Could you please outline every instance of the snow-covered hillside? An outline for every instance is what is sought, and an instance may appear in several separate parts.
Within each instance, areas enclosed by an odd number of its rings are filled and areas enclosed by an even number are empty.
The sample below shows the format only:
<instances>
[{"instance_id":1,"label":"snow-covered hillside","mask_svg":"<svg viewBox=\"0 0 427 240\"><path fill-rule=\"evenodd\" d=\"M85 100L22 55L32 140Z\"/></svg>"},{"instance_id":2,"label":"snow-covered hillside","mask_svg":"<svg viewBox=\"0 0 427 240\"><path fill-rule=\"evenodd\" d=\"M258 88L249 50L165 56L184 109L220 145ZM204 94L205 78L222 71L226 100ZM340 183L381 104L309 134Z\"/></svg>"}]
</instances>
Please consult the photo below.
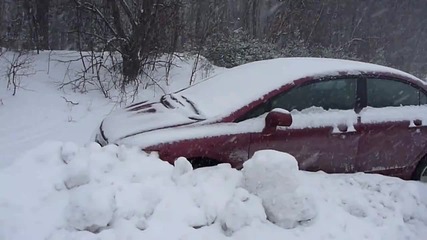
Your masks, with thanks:
<instances>
[{"instance_id":1,"label":"snow-covered hillside","mask_svg":"<svg viewBox=\"0 0 427 240\"><path fill-rule=\"evenodd\" d=\"M68 65L52 60L69 58L76 53L66 52L45 53L34 56L34 74L22 79L21 86L16 96L6 89L6 81L0 77L0 240L31 239L132 239L298 239L302 240L325 239L425 240L427 235L427 185L378 175L362 174L332 175L299 171L295 159L287 154L270 151L259 152L238 171L225 164L214 167L194 170L186 159L182 158L173 166L135 148L108 146L101 148L98 144L88 142L93 132L103 117L120 104L114 99L105 99L99 92L77 93L68 88L58 91L58 85L74 71L78 70L78 64ZM173 70L170 85L162 87L168 92L188 85L192 67L191 61L179 61ZM140 91L140 99L158 97L162 94L160 89ZM214 67L214 72L223 70Z\"/></svg>"}]
</instances>

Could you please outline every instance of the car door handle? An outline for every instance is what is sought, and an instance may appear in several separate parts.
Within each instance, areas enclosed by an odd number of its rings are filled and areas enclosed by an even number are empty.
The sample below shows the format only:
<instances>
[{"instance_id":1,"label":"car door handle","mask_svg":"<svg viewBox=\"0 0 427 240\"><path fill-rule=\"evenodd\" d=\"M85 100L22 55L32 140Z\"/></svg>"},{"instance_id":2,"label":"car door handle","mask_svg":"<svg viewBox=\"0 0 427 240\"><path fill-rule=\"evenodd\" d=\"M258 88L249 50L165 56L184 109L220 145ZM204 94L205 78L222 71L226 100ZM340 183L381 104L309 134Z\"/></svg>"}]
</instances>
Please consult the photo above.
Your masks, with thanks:
<instances>
[{"instance_id":1,"label":"car door handle","mask_svg":"<svg viewBox=\"0 0 427 240\"><path fill-rule=\"evenodd\" d=\"M421 121L423 120L417 119L413 121L415 126L422 126L423 122Z\"/></svg>"},{"instance_id":2,"label":"car door handle","mask_svg":"<svg viewBox=\"0 0 427 240\"><path fill-rule=\"evenodd\" d=\"M423 121L420 119L416 119L412 121L411 120L409 127L410 128L415 128L422 127L423 125Z\"/></svg>"},{"instance_id":3,"label":"car door handle","mask_svg":"<svg viewBox=\"0 0 427 240\"><path fill-rule=\"evenodd\" d=\"M338 123L337 128L340 132L344 133L348 132L348 128L347 124L339 124Z\"/></svg>"},{"instance_id":4,"label":"car door handle","mask_svg":"<svg viewBox=\"0 0 427 240\"><path fill-rule=\"evenodd\" d=\"M356 132L355 126L351 124L350 126L347 124L342 124L342 123L335 126L334 125L333 131L332 133L336 134L340 134L351 133Z\"/></svg>"}]
</instances>

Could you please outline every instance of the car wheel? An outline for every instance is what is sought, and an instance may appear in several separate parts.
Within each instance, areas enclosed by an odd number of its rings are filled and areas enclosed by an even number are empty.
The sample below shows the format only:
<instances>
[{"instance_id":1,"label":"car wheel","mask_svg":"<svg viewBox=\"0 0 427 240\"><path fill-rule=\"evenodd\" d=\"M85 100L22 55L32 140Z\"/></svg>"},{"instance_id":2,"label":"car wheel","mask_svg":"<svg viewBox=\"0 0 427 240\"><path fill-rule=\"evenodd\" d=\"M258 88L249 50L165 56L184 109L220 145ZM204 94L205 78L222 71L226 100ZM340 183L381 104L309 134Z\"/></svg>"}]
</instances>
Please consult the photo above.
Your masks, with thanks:
<instances>
[{"instance_id":1,"label":"car wheel","mask_svg":"<svg viewBox=\"0 0 427 240\"><path fill-rule=\"evenodd\" d=\"M419 180L419 181L427 183L427 156L420 161L415 171L414 176L414 180Z\"/></svg>"},{"instance_id":2,"label":"car wheel","mask_svg":"<svg viewBox=\"0 0 427 240\"><path fill-rule=\"evenodd\" d=\"M192 165L194 170L195 169L203 167L206 167L215 166L221 163L219 161L208 158L192 158L194 159L189 159L189 161Z\"/></svg>"}]
</instances>

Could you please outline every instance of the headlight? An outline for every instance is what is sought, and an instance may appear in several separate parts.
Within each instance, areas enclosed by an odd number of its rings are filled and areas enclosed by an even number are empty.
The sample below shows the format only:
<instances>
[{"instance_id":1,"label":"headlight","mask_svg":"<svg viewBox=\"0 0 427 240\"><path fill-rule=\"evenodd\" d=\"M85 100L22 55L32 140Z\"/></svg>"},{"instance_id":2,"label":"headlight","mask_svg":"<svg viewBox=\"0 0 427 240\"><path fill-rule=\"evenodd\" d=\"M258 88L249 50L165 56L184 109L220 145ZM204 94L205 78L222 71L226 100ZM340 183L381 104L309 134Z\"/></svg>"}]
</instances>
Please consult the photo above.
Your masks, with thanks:
<instances>
[{"instance_id":1,"label":"headlight","mask_svg":"<svg viewBox=\"0 0 427 240\"><path fill-rule=\"evenodd\" d=\"M147 153L148 156L151 156L159 158L159 151L155 150L142 150L146 153Z\"/></svg>"}]
</instances>

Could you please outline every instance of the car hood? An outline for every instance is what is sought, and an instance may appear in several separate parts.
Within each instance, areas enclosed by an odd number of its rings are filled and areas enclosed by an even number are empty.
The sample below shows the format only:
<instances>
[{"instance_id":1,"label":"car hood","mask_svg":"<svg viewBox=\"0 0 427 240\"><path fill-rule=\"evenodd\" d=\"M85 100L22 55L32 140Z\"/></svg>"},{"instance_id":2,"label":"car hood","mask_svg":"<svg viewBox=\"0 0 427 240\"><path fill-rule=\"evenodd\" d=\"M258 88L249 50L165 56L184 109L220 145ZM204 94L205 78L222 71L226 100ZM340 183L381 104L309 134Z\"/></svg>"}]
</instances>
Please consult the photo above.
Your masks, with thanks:
<instances>
[{"instance_id":1,"label":"car hood","mask_svg":"<svg viewBox=\"0 0 427 240\"><path fill-rule=\"evenodd\" d=\"M169 95L165 95L160 102L153 102L149 103L143 102L132 105L112 113L104 119L100 127L101 133L104 139L109 143L113 143L121 139L147 132L162 129L179 126L187 125L203 121L205 119L201 113L194 109L195 108L181 99L180 100L174 99L173 101Z\"/></svg>"}]
</instances>

